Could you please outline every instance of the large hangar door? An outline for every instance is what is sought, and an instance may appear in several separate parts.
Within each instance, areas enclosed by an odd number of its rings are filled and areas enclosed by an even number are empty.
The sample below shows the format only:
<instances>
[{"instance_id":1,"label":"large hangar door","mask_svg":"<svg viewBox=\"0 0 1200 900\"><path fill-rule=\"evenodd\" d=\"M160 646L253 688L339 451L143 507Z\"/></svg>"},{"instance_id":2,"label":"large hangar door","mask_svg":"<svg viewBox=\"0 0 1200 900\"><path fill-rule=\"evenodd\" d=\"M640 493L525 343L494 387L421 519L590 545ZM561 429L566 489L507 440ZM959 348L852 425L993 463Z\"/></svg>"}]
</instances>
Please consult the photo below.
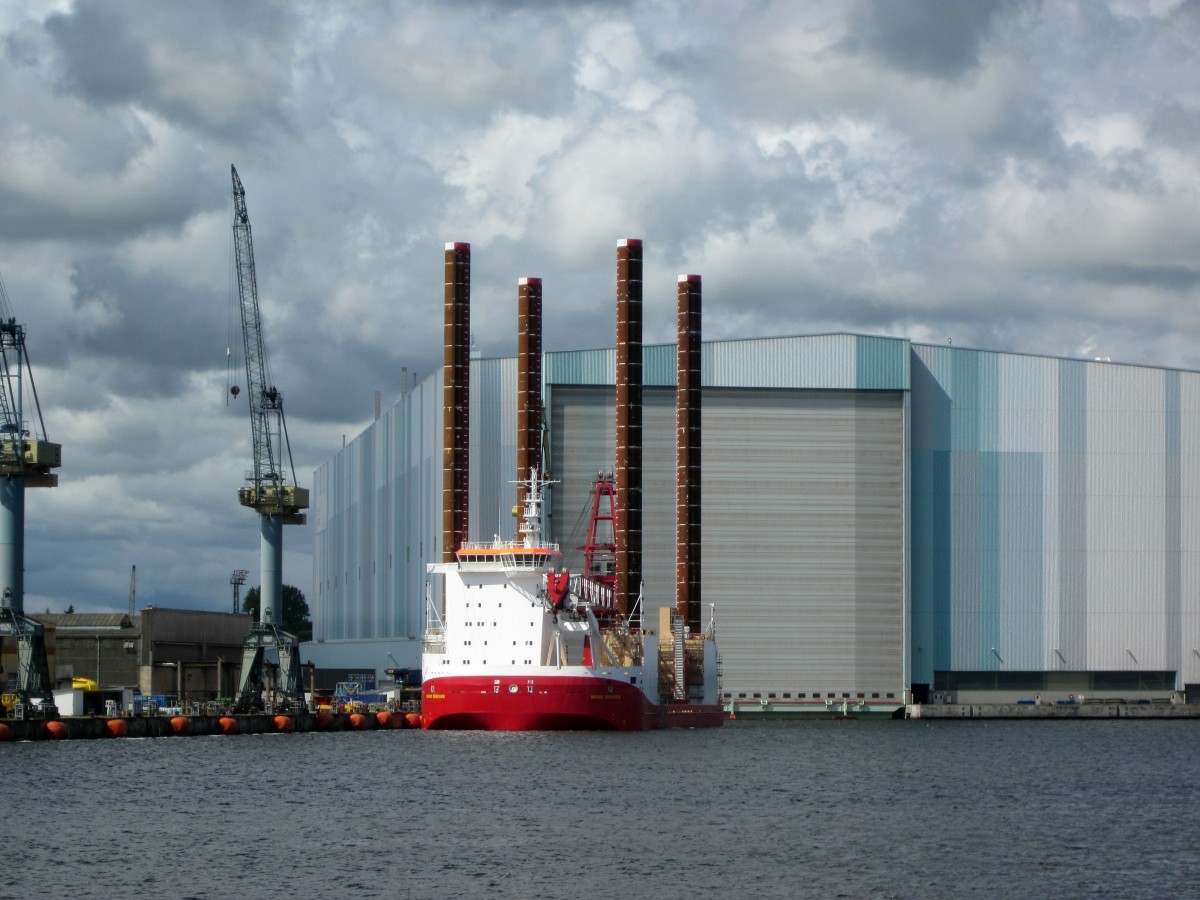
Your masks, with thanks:
<instances>
[{"instance_id":1,"label":"large hangar door","mask_svg":"<svg viewBox=\"0 0 1200 900\"><path fill-rule=\"evenodd\" d=\"M703 396L702 505L704 619L715 604L718 640L723 662L723 691L734 699L826 699L828 695L900 700L903 688L905 552L903 393L782 389L705 388ZM597 471L613 467L613 389L554 386L552 398L552 474L558 480L551 501L552 535L563 544L569 566L578 572L581 560L574 548L584 542L588 491ZM674 389L646 388L644 404L644 569L648 622L656 622L655 609L674 604Z\"/></svg>"},{"instance_id":2,"label":"large hangar door","mask_svg":"<svg viewBox=\"0 0 1200 900\"><path fill-rule=\"evenodd\" d=\"M776 390L721 390L705 393L703 428L703 589L706 602L717 602L718 640L724 662L723 690L735 699L813 699L865 694L865 699L901 699L904 679L905 507L903 394L899 392Z\"/></svg>"}]
</instances>

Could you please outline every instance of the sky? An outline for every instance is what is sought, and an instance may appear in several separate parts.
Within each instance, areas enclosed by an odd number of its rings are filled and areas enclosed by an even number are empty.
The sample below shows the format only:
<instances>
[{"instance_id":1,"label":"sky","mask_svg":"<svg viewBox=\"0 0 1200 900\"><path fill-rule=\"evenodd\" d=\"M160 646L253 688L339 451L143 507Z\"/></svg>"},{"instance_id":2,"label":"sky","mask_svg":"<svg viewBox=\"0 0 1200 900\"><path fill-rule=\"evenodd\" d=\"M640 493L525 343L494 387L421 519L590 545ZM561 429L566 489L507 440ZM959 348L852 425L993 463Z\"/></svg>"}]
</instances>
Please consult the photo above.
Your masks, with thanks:
<instances>
[{"instance_id":1,"label":"sky","mask_svg":"<svg viewBox=\"0 0 1200 900\"><path fill-rule=\"evenodd\" d=\"M441 364L443 244L471 242L474 345L485 356L515 356L517 279L542 277L546 351L613 346L617 240L643 239L645 341L672 341L676 275L701 274L706 341L846 331L973 347L1200 370L1200 3L1171 0L955 0L528 2L25 0L0 7L0 273L27 344L48 438L64 447L59 487L26 493L25 611L125 611L135 564L138 604L228 611L233 570L259 571L258 516L235 499L252 458L246 394L232 401L227 350L241 343L231 232L231 163L245 184L272 381L282 394L300 485L373 419L377 390L385 409ZM283 578L312 597L312 525L285 528Z\"/></svg>"}]
</instances>

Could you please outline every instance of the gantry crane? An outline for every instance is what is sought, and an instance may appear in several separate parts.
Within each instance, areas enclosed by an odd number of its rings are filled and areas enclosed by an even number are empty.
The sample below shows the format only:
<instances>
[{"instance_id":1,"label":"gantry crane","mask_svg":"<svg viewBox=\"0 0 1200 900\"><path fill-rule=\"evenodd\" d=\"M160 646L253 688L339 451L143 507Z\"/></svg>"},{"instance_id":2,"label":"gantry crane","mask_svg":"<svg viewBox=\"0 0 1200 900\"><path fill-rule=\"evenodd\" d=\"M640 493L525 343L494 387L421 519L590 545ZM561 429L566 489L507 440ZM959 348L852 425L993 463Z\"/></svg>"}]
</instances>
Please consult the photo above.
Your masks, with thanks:
<instances>
[{"instance_id":1,"label":"gantry crane","mask_svg":"<svg viewBox=\"0 0 1200 900\"><path fill-rule=\"evenodd\" d=\"M243 640L243 660L235 710L243 712L262 707L270 711L307 710L300 676L299 639L279 628L282 586L282 532L284 524L303 524L307 520L302 510L308 508L308 490L297 486L287 435L282 396L271 382L257 291L251 229L245 201L245 192L235 167L231 166L233 189L233 237L247 381L246 388L252 431L253 468L246 476L246 483L238 492L239 502L259 513L261 526L260 557L260 618ZM265 655L267 650L274 650L278 656L279 678L264 694ZM286 451L290 479L284 471L283 455ZM235 384L230 390L235 398L240 390Z\"/></svg>"},{"instance_id":2,"label":"gantry crane","mask_svg":"<svg viewBox=\"0 0 1200 900\"><path fill-rule=\"evenodd\" d=\"M56 487L58 477L49 470L61 466L61 446L48 441L26 351L24 326L16 324L3 284L0 280L0 636L14 636L18 645L18 670L15 691L22 716L35 698L39 701L41 714L49 719L57 717L42 625L24 615L23 597L25 488L30 487ZM26 417L32 410L36 426L32 433ZM26 407L26 382L33 409Z\"/></svg>"}]
</instances>

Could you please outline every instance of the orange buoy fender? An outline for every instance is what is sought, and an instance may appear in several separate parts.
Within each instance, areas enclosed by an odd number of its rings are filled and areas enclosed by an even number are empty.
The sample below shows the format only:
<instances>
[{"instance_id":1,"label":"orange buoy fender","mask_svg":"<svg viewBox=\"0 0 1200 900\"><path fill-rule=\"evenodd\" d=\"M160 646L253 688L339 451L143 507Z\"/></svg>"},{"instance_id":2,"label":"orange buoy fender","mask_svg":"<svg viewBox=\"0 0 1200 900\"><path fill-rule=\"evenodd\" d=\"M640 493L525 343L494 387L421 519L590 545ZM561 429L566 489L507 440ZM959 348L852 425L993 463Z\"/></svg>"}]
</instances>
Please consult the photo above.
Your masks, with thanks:
<instances>
[{"instance_id":1,"label":"orange buoy fender","mask_svg":"<svg viewBox=\"0 0 1200 900\"><path fill-rule=\"evenodd\" d=\"M408 728L420 728L422 724L421 716L418 713L410 712L405 715L405 723Z\"/></svg>"},{"instance_id":2,"label":"orange buoy fender","mask_svg":"<svg viewBox=\"0 0 1200 900\"><path fill-rule=\"evenodd\" d=\"M128 734L128 723L123 719L108 719L105 723L105 735L109 737L126 737Z\"/></svg>"},{"instance_id":3,"label":"orange buoy fender","mask_svg":"<svg viewBox=\"0 0 1200 900\"><path fill-rule=\"evenodd\" d=\"M225 735L233 735L237 734L239 730L237 720L231 717L226 716L219 719L217 724L221 733Z\"/></svg>"},{"instance_id":4,"label":"orange buoy fender","mask_svg":"<svg viewBox=\"0 0 1200 900\"><path fill-rule=\"evenodd\" d=\"M382 710L375 713L375 721L379 728L386 729L393 727L392 717L390 711Z\"/></svg>"},{"instance_id":5,"label":"orange buoy fender","mask_svg":"<svg viewBox=\"0 0 1200 900\"><path fill-rule=\"evenodd\" d=\"M5 742L11 740L11 731L6 724L0 722L0 742Z\"/></svg>"},{"instance_id":6,"label":"orange buoy fender","mask_svg":"<svg viewBox=\"0 0 1200 900\"><path fill-rule=\"evenodd\" d=\"M189 734L190 730L190 720L184 716L173 716L169 721L169 725L172 733L178 736L185 736Z\"/></svg>"},{"instance_id":7,"label":"orange buoy fender","mask_svg":"<svg viewBox=\"0 0 1200 900\"><path fill-rule=\"evenodd\" d=\"M45 733L48 738L55 740L65 739L69 736L68 727L64 722L57 720L52 720L45 723Z\"/></svg>"},{"instance_id":8,"label":"orange buoy fender","mask_svg":"<svg viewBox=\"0 0 1200 900\"><path fill-rule=\"evenodd\" d=\"M280 733L285 733L294 731L295 725L291 717L284 715L276 715L273 720L275 730Z\"/></svg>"},{"instance_id":9,"label":"orange buoy fender","mask_svg":"<svg viewBox=\"0 0 1200 900\"><path fill-rule=\"evenodd\" d=\"M320 730L325 730L329 728L333 725L333 716L329 712L321 711L315 717L315 721L316 727Z\"/></svg>"},{"instance_id":10,"label":"orange buoy fender","mask_svg":"<svg viewBox=\"0 0 1200 900\"><path fill-rule=\"evenodd\" d=\"M361 730L365 728L367 722L366 717L358 713L350 714L349 723L351 728L357 730Z\"/></svg>"}]
</instances>

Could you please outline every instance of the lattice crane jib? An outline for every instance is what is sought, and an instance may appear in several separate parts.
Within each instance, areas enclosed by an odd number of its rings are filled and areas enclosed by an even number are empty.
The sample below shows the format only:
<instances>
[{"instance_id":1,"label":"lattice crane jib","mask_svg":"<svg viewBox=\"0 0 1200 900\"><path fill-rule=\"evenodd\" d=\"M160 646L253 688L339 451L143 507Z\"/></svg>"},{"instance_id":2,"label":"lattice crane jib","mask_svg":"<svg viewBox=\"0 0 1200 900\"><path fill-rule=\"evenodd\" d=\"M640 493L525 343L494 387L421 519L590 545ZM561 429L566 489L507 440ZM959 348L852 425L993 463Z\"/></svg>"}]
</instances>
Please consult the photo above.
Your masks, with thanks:
<instances>
[{"instance_id":1,"label":"lattice crane jib","mask_svg":"<svg viewBox=\"0 0 1200 900\"><path fill-rule=\"evenodd\" d=\"M246 374L246 389L251 421L253 466L239 495L240 502L264 515L283 515L285 524L304 524L305 517L301 510L308 508L308 491L297 486L287 434L282 395L272 383L257 289L252 234L245 198L245 190L235 167L231 166L233 189L233 238ZM236 397L239 388L235 386L232 391Z\"/></svg>"},{"instance_id":2,"label":"lattice crane jib","mask_svg":"<svg viewBox=\"0 0 1200 900\"><path fill-rule=\"evenodd\" d=\"M57 487L57 477L50 470L61 466L61 446L47 440L46 432L26 349L24 326L15 321L2 280L0 280L0 477L23 476L25 487Z\"/></svg>"}]
</instances>

